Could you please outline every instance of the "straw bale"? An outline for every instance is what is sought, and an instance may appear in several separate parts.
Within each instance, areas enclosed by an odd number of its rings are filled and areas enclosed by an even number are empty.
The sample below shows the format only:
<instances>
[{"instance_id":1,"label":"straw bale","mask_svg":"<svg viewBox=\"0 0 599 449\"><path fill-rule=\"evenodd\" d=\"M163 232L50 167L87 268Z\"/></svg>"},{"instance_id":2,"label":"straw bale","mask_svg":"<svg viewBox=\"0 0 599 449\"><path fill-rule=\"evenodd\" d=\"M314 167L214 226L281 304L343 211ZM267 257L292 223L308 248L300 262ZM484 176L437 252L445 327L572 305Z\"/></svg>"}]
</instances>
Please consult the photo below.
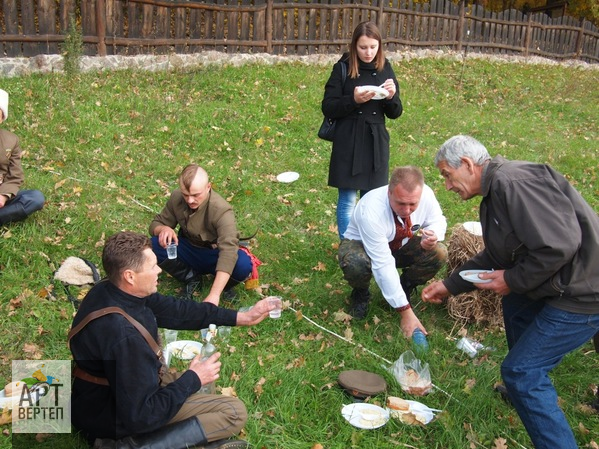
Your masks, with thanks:
<instances>
[{"instance_id":1,"label":"straw bale","mask_svg":"<svg viewBox=\"0 0 599 449\"><path fill-rule=\"evenodd\" d=\"M464 323L488 324L494 326L503 324L501 305L501 296L489 290L476 290L448 298L447 305L448 314L455 320ZM462 223L457 225L452 229L450 238L448 242L448 259L447 263L448 273L452 273L484 248L483 236L472 234Z\"/></svg>"}]
</instances>

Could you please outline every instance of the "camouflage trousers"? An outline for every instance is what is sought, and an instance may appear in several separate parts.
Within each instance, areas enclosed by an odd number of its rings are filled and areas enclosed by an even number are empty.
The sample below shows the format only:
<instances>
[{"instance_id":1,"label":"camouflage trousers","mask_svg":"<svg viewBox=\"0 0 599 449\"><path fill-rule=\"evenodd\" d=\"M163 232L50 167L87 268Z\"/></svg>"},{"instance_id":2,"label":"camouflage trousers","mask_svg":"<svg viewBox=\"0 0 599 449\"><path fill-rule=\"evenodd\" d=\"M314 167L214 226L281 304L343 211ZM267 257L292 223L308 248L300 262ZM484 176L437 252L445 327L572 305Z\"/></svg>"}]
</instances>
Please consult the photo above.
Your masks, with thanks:
<instances>
[{"instance_id":1,"label":"camouflage trousers","mask_svg":"<svg viewBox=\"0 0 599 449\"><path fill-rule=\"evenodd\" d=\"M406 244L393 253L396 267L402 269L401 279L403 284L409 284L413 286L422 285L434 277L444 264L447 258L447 247L439 242L433 250L424 250L420 244L421 236L414 236ZM353 289L368 289L372 275L371 261L365 250L361 241L355 240L343 239L339 245L338 254L338 260L345 279Z\"/></svg>"}]
</instances>

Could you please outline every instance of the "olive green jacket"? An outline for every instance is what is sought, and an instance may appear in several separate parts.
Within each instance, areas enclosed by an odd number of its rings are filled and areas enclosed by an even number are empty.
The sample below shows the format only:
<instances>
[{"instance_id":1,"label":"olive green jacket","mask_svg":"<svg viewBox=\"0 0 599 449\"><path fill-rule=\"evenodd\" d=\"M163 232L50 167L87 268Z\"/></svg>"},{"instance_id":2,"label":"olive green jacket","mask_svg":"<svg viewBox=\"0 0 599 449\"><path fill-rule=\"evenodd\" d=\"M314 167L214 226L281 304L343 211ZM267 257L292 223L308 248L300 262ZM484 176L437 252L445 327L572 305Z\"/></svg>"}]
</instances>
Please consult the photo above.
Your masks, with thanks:
<instances>
[{"instance_id":1,"label":"olive green jacket","mask_svg":"<svg viewBox=\"0 0 599 449\"><path fill-rule=\"evenodd\" d=\"M218 248L219 254L216 271L222 271L231 274L237 262L239 245L239 235L233 210L229 203L217 193L211 190L208 199L201 204L195 211L189 208L180 190L176 189L172 193L163 210L156 215L149 228L150 235L154 235L155 228L161 225L165 225L175 229L179 226L179 236L187 239L195 246L207 248Z\"/></svg>"},{"instance_id":2,"label":"olive green jacket","mask_svg":"<svg viewBox=\"0 0 599 449\"><path fill-rule=\"evenodd\" d=\"M0 194L13 198L18 192L24 181L24 175L21 163L21 149L19 143L19 138L11 132L4 130L0 130Z\"/></svg>"}]
</instances>

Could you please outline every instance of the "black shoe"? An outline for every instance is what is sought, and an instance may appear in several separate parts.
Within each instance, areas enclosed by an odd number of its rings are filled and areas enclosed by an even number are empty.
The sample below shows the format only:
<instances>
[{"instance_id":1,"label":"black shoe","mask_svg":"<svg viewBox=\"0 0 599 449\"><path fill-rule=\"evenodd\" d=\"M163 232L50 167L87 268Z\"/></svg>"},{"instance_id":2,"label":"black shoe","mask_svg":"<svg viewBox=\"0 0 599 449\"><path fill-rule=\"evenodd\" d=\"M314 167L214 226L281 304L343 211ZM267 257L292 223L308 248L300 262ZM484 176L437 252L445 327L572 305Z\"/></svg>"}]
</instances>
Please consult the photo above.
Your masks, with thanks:
<instances>
[{"instance_id":1,"label":"black shoe","mask_svg":"<svg viewBox=\"0 0 599 449\"><path fill-rule=\"evenodd\" d=\"M368 312L368 304L370 297L370 293L368 289L360 289L354 288L351 294L351 298L350 315L355 319L359 320L363 319L367 316Z\"/></svg>"},{"instance_id":2,"label":"black shoe","mask_svg":"<svg viewBox=\"0 0 599 449\"><path fill-rule=\"evenodd\" d=\"M400 282L403 290L406 295L408 302L411 302L411 298L413 294L417 291L417 285L413 285L411 282L407 281L402 277L400 277Z\"/></svg>"},{"instance_id":3,"label":"black shoe","mask_svg":"<svg viewBox=\"0 0 599 449\"><path fill-rule=\"evenodd\" d=\"M228 301L229 302L234 302L238 300L238 298L237 293L235 288L231 288L223 291L222 295L224 300Z\"/></svg>"},{"instance_id":4,"label":"black shoe","mask_svg":"<svg viewBox=\"0 0 599 449\"><path fill-rule=\"evenodd\" d=\"M368 312L368 303L356 303L351 306L350 310L350 314L354 319L361 320L365 318L367 316Z\"/></svg>"},{"instance_id":5,"label":"black shoe","mask_svg":"<svg viewBox=\"0 0 599 449\"><path fill-rule=\"evenodd\" d=\"M511 400L510 400L508 392L505 386L506 385L500 384L502 383L498 383L494 385L494 390L499 393L501 397L506 403L511 404Z\"/></svg>"},{"instance_id":6,"label":"black shoe","mask_svg":"<svg viewBox=\"0 0 599 449\"><path fill-rule=\"evenodd\" d=\"M236 286L240 284L240 282L231 278L230 278L225 287L222 293L222 295L223 299L229 302L233 302L237 301L238 297L237 296Z\"/></svg>"},{"instance_id":7,"label":"black shoe","mask_svg":"<svg viewBox=\"0 0 599 449\"><path fill-rule=\"evenodd\" d=\"M198 278L193 279L185 284L184 290L184 294L183 298L186 300L194 300L193 295L195 291L195 290L200 289L203 287L203 281L202 277L198 277Z\"/></svg>"}]
</instances>

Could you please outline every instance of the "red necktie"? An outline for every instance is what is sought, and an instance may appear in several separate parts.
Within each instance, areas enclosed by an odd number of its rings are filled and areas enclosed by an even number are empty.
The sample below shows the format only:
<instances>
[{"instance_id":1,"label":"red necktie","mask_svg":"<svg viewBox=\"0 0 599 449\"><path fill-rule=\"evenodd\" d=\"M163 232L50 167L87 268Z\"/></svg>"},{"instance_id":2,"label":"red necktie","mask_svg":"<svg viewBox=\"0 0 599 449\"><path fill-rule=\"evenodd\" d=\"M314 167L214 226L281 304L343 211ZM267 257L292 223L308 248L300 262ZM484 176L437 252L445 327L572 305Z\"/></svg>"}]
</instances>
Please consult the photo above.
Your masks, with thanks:
<instances>
[{"instance_id":1,"label":"red necktie","mask_svg":"<svg viewBox=\"0 0 599 449\"><path fill-rule=\"evenodd\" d=\"M403 226L400 222L396 214L392 211L396 229L395 236L389 244L391 251L394 252L402 247L402 242L404 238L410 238L414 235L411 230L412 225L410 215L405 219Z\"/></svg>"}]
</instances>

